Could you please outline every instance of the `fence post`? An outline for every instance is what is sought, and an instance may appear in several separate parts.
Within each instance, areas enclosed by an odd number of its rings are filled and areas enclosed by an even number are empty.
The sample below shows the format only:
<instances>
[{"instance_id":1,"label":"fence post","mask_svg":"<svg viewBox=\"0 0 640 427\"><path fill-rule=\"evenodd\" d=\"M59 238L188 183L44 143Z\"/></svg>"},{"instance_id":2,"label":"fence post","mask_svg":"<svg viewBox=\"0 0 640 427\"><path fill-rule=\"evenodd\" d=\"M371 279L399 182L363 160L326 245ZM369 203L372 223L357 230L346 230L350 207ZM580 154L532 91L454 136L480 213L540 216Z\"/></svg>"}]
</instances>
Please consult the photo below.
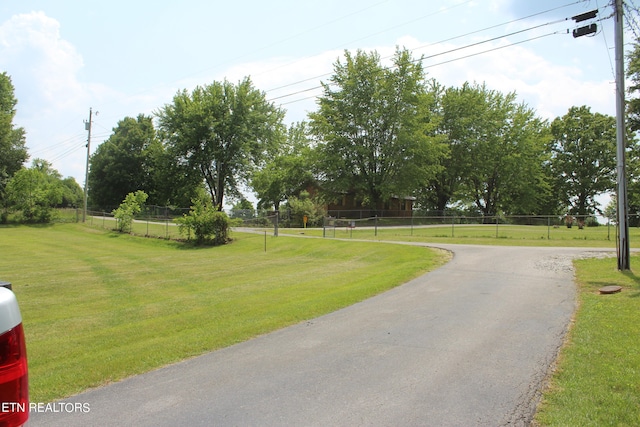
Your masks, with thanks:
<instances>
[{"instance_id":1,"label":"fence post","mask_svg":"<svg viewBox=\"0 0 640 427\"><path fill-rule=\"evenodd\" d=\"M376 238L377 236L377 231L378 221L378 217L376 214L375 219L375 225L374 230L375 230L374 234Z\"/></svg>"},{"instance_id":2,"label":"fence post","mask_svg":"<svg viewBox=\"0 0 640 427\"><path fill-rule=\"evenodd\" d=\"M452 215L452 223L451 221L452 227L452 239L454 236L454 229L455 219L455 215Z\"/></svg>"},{"instance_id":3,"label":"fence post","mask_svg":"<svg viewBox=\"0 0 640 427\"><path fill-rule=\"evenodd\" d=\"M323 217L323 238L327 237L326 236L326 229L327 221L327 217L325 217L327 216Z\"/></svg>"},{"instance_id":4,"label":"fence post","mask_svg":"<svg viewBox=\"0 0 640 427\"><path fill-rule=\"evenodd\" d=\"M279 211L277 211L275 212L274 225L274 237L278 237L279 218Z\"/></svg>"},{"instance_id":5,"label":"fence post","mask_svg":"<svg viewBox=\"0 0 640 427\"><path fill-rule=\"evenodd\" d=\"M413 214L412 212L411 219L411 231L410 235L413 236L413 221L414 219Z\"/></svg>"}]
</instances>

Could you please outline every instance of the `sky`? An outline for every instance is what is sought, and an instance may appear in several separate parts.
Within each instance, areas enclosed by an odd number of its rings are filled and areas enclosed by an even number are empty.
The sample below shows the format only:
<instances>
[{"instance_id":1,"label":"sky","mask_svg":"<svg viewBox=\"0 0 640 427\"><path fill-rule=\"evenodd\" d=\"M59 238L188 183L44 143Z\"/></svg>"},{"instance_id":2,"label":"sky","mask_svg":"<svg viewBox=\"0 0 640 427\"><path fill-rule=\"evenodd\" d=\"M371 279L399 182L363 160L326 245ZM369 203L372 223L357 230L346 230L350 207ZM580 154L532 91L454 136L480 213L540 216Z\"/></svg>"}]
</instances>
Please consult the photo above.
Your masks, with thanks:
<instances>
[{"instance_id":1,"label":"sky","mask_svg":"<svg viewBox=\"0 0 640 427\"><path fill-rule=\"evenodd\" d=\"M506 93L515 92L519 101L534 109L541 118L552 120L567 113L569 107L587 105L594 112L615 116L614 28L610 0L275 0L271 1L159 0L100 1L0 0L0 70L10 75L18 102L14 125L25 129L30 159L47 159L64 177L73 176L82 187L85 181L87 133L85 124L92 108L91 154L111 134L118 121L141 114L151 115L170 102L177 92L225 80L236 83L248 75L256 88L265 92L267 98L287 111L286 123L305 120L309 112L315 111L320 82L329 80L335 63L348 50L377 51L386 62L398 46L411 50L414 58L422 57L427 75L445 86L460 86L465 82L484 83L490 89ZM597 19L598 33L575 39L571 33L576 26L570 17L599 8ZM627 47L634 41L630 34L624 34Z\"/></svg>"}]
</instances>

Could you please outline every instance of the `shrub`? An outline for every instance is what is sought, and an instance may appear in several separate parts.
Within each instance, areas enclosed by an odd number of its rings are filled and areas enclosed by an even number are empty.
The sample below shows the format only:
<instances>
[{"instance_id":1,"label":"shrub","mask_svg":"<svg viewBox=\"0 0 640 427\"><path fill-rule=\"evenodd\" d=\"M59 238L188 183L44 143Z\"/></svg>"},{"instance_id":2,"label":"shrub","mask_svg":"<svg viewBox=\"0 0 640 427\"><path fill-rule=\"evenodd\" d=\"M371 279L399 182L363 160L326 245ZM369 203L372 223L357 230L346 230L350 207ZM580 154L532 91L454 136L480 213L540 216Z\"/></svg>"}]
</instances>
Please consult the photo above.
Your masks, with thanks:
<instances>
[{"instance_id":1,"label":"shrub","mask_svg":"<svg viewBox=\"0 0 640 427\"><path fill-rule=\"evenodd\" d=\"M142 209L142 205L146 202L148 195L143 191L139 190L134 193L129 193L119 207L112 212L117 220L117 227L120 232L131 232L131 227L135 214L139 213Z\"/></svg>"},{"instance_id":2,"label":"shrub","mask_svg":"<svg viewBox=\"0 0 640 427\"><path fill-rule=\"evenodd\" d=\"M303 219L306 215L309 226L317 226L322 225L323 218L327 215L323 205L315 200L305 191L303 191L298 198L293 197L289 199L288 206L292 218L293 218L292 222L297 226L303 226Z\"/></svg>"},{"instance_id":3,"label":"shrub","mask_svg":"<svg viewBox=\"0 0 640 427\"><path fill-rule=\"evenodd\" d=\"M186 235L190 241L192 233L194 235L196 244L201 244L210 243L216 245L226 244L229 240L229 232L231 225L231 221L225 213L219 211L213 207L210 201L199 199L194 199L190 212L182 217L175 219L179 226L180 234Z\"/></svg>"}]
</instances>

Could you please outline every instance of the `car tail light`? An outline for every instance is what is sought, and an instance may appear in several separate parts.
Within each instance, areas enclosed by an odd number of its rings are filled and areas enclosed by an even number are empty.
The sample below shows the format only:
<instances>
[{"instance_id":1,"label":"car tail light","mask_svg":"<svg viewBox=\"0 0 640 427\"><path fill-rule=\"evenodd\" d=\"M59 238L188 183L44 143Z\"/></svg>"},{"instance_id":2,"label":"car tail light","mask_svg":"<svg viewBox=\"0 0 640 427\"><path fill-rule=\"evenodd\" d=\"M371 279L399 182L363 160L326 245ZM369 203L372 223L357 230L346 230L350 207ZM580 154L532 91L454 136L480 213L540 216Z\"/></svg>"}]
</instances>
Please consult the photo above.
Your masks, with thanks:
<instances>
[{"instance_id":1,"label":"car tail light","mask_svg":"<svg viewBox=\"0 0 640 427\"><path fill-rule=\"evenodd\" d=\"M0 292L0 311L4 311L0 316L0 322L5 322L4 332L0 333L0 427L9 427L22 426L27 420L29 415L28 376L26 347L23 328L15 297L11 292L10 295ZM18 323L6 330L7 322Z\"/></svg>"}]
</instances>

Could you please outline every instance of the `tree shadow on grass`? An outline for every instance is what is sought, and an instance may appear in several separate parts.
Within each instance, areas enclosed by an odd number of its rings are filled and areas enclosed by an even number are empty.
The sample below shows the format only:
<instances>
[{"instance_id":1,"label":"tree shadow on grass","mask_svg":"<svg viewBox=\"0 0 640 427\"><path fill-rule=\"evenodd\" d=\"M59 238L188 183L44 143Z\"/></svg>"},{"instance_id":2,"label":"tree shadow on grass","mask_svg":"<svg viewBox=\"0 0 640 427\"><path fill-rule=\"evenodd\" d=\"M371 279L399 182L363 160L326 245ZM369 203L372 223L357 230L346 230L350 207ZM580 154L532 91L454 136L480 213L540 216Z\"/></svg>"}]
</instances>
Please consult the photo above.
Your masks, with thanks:
<instances>
[{"instance_id":1,"label":"tree shadow on grass","mask_svg":"<svg viewBox=\"0 0 640 427\"><path fill-rule=\"evenodd\" d=\"M46 229L51 228L55 226L55 223L25 223L23 224L19 224L16 226L21 226L38 229Z\"/></svg>"},{"instance_id":2,"label":"tree shadow on grass","mask_svg":"<svg viewBox=\"0 0 640 427\"><path fill-rule=\"evenodd\" d=\"M630 297L635 298L639 298L640 296L640 277L639 277L632 271L623 271L622 274L630 280L633 284L634 285L632 289L636 292L630 295Z\"/></svg>"},{"instance_id":3,"label":"tree shadow on grass","mask_svg":"<svg viewBox=\"0 0 640 427\"><path fill-rule=\"evenodd\" d=\"M171 246L177 249L184 250L203 250L207 249L220 248L232 243L233 243L233 239L224 244L217 244L211 241L201 242L199 243L193 240L171 240L172 245Z\"/></svg>"}]
</instances>

